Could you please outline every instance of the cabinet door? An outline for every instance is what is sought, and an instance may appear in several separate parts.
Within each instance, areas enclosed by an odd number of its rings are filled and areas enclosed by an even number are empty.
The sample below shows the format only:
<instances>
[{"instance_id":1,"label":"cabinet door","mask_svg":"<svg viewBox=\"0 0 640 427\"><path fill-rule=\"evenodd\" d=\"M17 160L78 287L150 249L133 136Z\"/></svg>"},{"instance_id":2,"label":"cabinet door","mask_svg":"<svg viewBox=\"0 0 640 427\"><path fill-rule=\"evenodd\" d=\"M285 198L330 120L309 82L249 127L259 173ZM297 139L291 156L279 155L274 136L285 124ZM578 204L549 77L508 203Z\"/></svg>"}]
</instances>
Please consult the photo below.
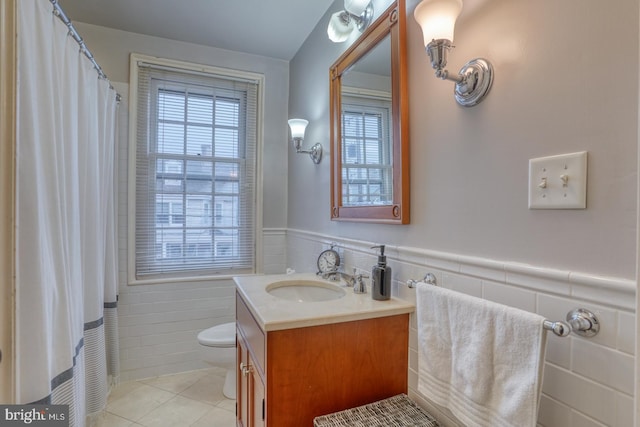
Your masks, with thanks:
<instances>
[{"instance_id":1,"label":"cabinet door","mask_svg":"<svg viewBox=\"0 0 640 427\"><path fill-rule=\"evenodd\" d=\"M262 380L254 368L253 370L252 368L250 376L250 392L252 396L252 414L253 414L251 427L266 427L266 407L264 387Z\"/></svg>"},{"instance_id":2,"label":"cabinet door","mask_svg":"<svg viewBox=\"0 0 640 427\"><path fill-rule=\"evenodd\" d=\"M254 367L255 365L247 348L246 342L242 339L238 339L237 350L238 369L237 374L237 419L239 427L265 427L265 389L261 378Z\"/></svg>"},{"instance_id":3,"label":"cabinet door","mask_svg":"<svg viewBox=\"0 0 640 427\"><path fill-rule=\"evenodd\" d=\"M246 349L246 343L241 339L238 333L237 352L237 388L236 392L237 396L237 423L238 427L249 427L249 403L250 399L249 388L249 380L247 375L244 375L244 368L249 365L248 352Z\"/></svg>"}]
</instances>

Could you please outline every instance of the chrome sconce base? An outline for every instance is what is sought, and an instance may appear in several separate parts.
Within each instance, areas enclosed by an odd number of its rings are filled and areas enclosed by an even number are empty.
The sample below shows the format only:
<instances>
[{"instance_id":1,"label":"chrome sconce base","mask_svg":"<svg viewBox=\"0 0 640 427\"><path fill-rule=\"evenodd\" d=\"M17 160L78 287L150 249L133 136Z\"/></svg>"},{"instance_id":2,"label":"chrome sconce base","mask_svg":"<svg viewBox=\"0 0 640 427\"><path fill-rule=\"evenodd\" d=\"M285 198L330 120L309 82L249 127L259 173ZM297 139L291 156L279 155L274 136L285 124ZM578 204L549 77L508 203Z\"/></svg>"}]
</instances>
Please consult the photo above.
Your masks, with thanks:
<instances>
[{"instance_id":1,"label":"chrome sconce base","mask_svg":"<svg viewBox=\"0 0 640 427\"><path fill-rule=\"evenodd\" d=\"M356 27L361 33L369 26L373 19L374 11L372 1L367 6L363 13L359 16L355 18L356 23Z\"/></svg>"},{"instance_id":2,"label":"chrome sconce base","mask_svg":"<svg viewBox=\"0 0 640 427\"><path fill-rule=\"evenodd\" d=\"M462 67L457 75L451 76L445 68L447 63L447 58L449 50L454 47L450 41L445 39L433 40L426 46L426 50L430 58L432 67L437 71L435 73L438 78L455 82L454 94L455 98L459 105L466 107L474 106L481 102L490 90L493 82L493 67L487 60L480 58L474 59L468 62Z\"/></svg>"},{"instance_id":3,"label":"chrome sconce base","mask_svg":"<svg viewBox=\"0 0 640 427\"><path fill-rule=\"evenodd\" d=\"M493 80L493 68L487 60L481 58L477 58L470 61L463 66L459 72L459 75L463 76L463 81L455 84L455 88L454 95L458 104L467 107L473 106L482 101L491 88Z\"/></svg>"},{"instance_id":4,"label":"chrome sconce base","mask_svg":"<svg viewBox=\"0 0 640 427\"><path fill-rule=\"evenodd\" d=\"M309 155L312 160L314 164L319 164L322 158L322 151L323 153L322 145L319 143L315 143L311 148L310 150L297 150L297 153L304 153L309 154Z\"/></svg>"},{"instance_id":5,"label":"chrome sconce base","mask_svg":"<svg viewBox=\"0 0 640 427\"><path fill-rule=\"evenodd\" d=\"M346 4L349 2L345 1L345 10L340 11L335 13L331 16L327 30L328 35L330 40L336 43L340 43L348 40L355 28L361 33L369 26L373 19L374 15L373 3L370 0L366 7L360 7L363 5ZM355 10L348 6L356 6ZM355 3L363 3L361 1Z\"/></svg>"},{"instance_id":6,"label":"chrome sconce base","mask_svg":"<svg viewBox=\"0 0 640 427\"><path fill-rule=\"evenodd\" d=\"M297 153L302 154L308 154L312 160L314 164L318 164L321 162L323 150L321 143L316 143L308 150L302 150L301 148L302 138L293 138L293 143Z\"/></svg>"}]
</instances>

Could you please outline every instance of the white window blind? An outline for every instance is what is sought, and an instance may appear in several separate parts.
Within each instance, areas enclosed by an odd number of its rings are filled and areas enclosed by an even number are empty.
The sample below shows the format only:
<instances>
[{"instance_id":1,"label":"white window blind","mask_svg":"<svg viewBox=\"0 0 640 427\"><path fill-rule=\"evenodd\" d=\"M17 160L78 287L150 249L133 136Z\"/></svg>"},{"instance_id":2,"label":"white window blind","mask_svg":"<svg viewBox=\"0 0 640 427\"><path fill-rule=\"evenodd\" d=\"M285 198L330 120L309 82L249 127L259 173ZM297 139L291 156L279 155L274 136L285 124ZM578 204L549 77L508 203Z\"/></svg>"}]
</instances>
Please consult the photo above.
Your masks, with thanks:
<instances>
[{"instance_id":1,"label":"white window blind","mask_svg":"<svg viewBox=\"0 0 640 427\"><path fill-rule=\"evenodd\" d=\"M387 204L393 202L392 159L390 128L390 102L351 96L344 99L342 117L342 195L344 204L353 205L372 205Z\"/></svg>"},{"instance_id":2,"label":"white window blind","mask_svg":"<svg viewBox=\"0 0 640 427\"><path fill-rule=\"evenodd\" d=\"M135 275L137 280L174 277L186 277L253 272L255 263L255 214L258 83L240 79L182 71L138 61L137 100L135 242Z\"/></svg>"}]
</instances>

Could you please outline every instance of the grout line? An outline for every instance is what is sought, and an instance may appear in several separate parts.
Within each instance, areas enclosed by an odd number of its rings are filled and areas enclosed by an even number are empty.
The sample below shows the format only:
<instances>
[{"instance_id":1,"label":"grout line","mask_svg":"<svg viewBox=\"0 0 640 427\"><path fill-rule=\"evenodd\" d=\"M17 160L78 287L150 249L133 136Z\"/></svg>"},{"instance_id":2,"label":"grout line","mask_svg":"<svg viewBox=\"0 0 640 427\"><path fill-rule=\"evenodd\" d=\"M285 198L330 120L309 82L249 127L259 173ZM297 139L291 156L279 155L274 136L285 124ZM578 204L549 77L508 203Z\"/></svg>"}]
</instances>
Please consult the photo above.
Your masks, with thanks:
<instances>
[{"instance_id":1,"label":"grout line","mask_svg":"<svg viewBox=\"0 0 640 427\"><path fill-rule=\"evenodd\" d=\"M140 379L131 381L141 386L148 386L172 395L168 400L159 406L154 408L140 417L139 419L142 419L160 408L164 405L168 404L179 396L184 399L206 405L209 409L207 410L216 409L223 410L234 416L236 410L232 410L223 406L227 402L223 400L212 403L202 401L185 396L182 393L202 379L211 376L220 376L218 372L213 368L200 369L200 374L195 381L179 393L164 389L153 384L148 383L147 381L163 377L185 374L192 371L181 372L154 377ZM141 426L138 420L133 420L124 416L117 414L105 409L104 412L132 423L131 426ZM125 398L136 389L130 392L118 397L118 399ZM109 427L99 423L98 427Z\"/></svg>"}]
</instances>

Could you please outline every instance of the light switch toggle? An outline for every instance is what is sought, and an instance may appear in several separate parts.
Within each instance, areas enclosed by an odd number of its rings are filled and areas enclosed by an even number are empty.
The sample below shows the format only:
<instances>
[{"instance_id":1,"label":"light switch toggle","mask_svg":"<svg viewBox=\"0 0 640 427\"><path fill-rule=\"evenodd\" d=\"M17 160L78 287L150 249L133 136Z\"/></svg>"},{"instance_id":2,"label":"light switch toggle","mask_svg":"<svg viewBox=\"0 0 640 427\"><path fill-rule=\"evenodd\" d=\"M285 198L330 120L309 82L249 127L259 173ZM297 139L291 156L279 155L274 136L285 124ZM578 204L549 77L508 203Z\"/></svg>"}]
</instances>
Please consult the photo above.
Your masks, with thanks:
<instances>
[{"instance_id":1,"label":"light switch toggle","mask_svg":"<svg viewBox=\"0 0 640 427\"><path fill-rule=\"evenodd\" d=\"M560 180L561 179L563 183L563 187L568 187L569 176L565 174L564 174L560 176Z\"/></svg>"},{"instance_id":2,"label":"light switch toggle","mask_svg":"<svg viewBox=\"0 0 640 427\"><path fill-rule=\"evenodd\" d=\"M539 188L543 189L547 188L547 178L545 177L543 177L538 185Z\"/></svg>"}]
</instances>

